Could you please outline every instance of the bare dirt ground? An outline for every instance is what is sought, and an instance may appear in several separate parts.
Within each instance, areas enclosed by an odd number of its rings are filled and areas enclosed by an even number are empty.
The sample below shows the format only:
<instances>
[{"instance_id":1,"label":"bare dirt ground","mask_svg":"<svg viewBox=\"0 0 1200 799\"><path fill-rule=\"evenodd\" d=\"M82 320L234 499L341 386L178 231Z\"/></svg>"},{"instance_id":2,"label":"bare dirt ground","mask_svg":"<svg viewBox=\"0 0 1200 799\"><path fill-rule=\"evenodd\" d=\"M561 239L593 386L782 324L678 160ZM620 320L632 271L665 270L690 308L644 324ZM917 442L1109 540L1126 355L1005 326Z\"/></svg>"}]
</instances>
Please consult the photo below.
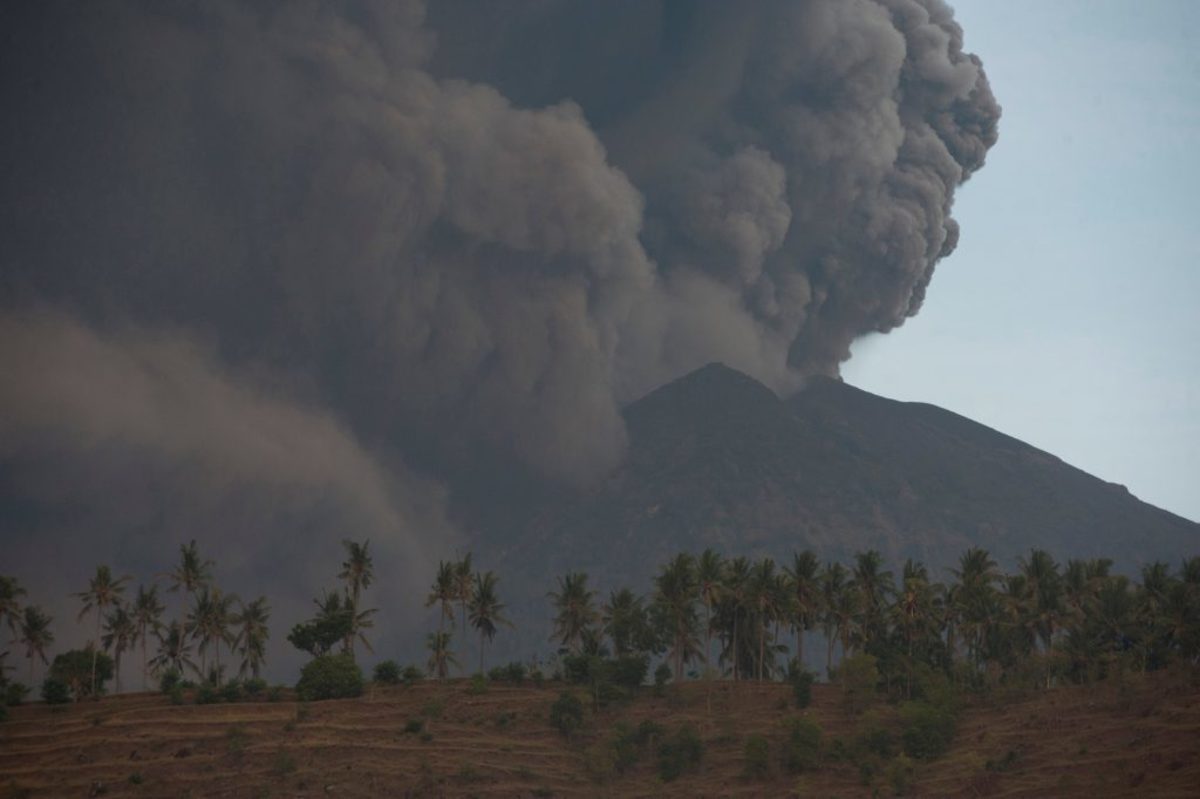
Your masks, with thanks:
<instances>
[{"instance_id":1,"label":"bare dirt ground","mask_svg":"<svg viewBox=\"0 0 1200 799\"><path fill-rule=\"evenodd\" d=\"M872 796L853 763L826 760L817 770L798 776L784 772L776 756L784 739L783 720L803 712L823 726L825 741L852 736L856 721L844 709L836 687L815 685L813 706L802 712L788 706L789 688L776 684L691 683L661 698L647 694L630 703L587 714L583 729L571 740L564 739L547 720L561 686L491 686L486 694L471 695L464 680L372 689L361 699L302 704L293 701L171 706L165 697L151 694L127 695L55 709L35 704L16 708L0 727L0 798L24 796L202 797L431 796L547 797L552 796ZM910 796L1019 797L1106 796L1200 796L1200 689L1174 677L1159 676L1113 685L1067 687L1024 697L975 704L964 713L952 751L932 763L917 764ZM694 724L706 746L700 769L666 784L659 778L655 754L649 751L626 774L599 774L589 755L622 718L635 724L650 718L672 731L684 721ZM756 781L743 778L745 739L752 734L766 735L772 748L771 776ZM877 795L890 796L893 789L883 781Z\"/></svg>"}]
</instances>

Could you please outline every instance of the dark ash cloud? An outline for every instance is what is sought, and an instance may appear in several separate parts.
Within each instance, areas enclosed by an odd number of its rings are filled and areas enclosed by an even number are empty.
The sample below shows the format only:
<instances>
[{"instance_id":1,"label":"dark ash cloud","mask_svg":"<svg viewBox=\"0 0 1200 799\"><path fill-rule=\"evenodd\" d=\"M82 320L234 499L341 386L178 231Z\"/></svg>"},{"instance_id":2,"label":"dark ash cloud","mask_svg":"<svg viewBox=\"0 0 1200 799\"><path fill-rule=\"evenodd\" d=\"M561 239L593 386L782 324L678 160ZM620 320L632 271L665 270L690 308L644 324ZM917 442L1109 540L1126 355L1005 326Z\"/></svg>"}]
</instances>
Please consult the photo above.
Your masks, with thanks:
<instances>
[{"instance_id":1,"label":"dark ash cloud","mask_svg":"<svg viewBox=\"0 0 1200 799\"><path fill-rule=\"evenodd\" d=\"M793 2L467 2L205 2L131 0L99 4L51 2L5 7L0 72L7 124L0 136L0 371L1 530L32 572L51 541L72 540L92 558L135 538L161 554L193 534L254 575L277 542L369 536L416 573L460 541L445 522L444 492L514 469L573 484L588 484L621 462L625 440L620 404L703 363L719 359L788 392L813 373L835 373L858 335L895 328L920 309L936 263L952 251L959 231L950 214L955 189L983 164L1000 116L978 59L963 51L962 32L941 0L797 0ZM308 573L292 582L295 597L315 588Z\"/></svg>"}]
</instances>

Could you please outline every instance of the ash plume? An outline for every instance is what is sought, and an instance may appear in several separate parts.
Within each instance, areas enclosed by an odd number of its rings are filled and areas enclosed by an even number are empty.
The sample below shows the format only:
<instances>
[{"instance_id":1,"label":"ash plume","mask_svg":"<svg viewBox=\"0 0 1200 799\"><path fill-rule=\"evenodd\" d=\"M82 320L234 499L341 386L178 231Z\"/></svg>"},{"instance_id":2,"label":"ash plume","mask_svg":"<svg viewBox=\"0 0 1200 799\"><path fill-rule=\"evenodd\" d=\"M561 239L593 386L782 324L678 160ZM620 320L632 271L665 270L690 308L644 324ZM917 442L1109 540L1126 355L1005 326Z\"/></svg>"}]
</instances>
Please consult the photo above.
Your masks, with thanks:
<instances>
[{"instance_id":1,"label":"ash plume","mask_svg":"<svg viewBox=\"0 0 1200 799\"><path fill-rule=\"evenodd\" d=\"M1000 109L949 8L939 0L797 0L793 2L542 2L516 5L464 0L260 3L127 0L123 2L10 4L0 14L7 40L0 57L6 128L0 135L0 372L0 528L31 564L47 551L23 530L111 544L137 533L158 541L205 535L253 568L264 568L254 541L276 541L295 525L385 542L417 568L453 544L439 482L453 495L463 474L517 469L580 486L618 465L625 447L620 405L698 365L718 359L788 392L813 373L835 374L857 335L894 328L920 309L936 263L953 250L959 232L950 214L955 189L980 167L995 138ZM78 513L48 513L67 494Z\"/></svg>"}]
</instances>

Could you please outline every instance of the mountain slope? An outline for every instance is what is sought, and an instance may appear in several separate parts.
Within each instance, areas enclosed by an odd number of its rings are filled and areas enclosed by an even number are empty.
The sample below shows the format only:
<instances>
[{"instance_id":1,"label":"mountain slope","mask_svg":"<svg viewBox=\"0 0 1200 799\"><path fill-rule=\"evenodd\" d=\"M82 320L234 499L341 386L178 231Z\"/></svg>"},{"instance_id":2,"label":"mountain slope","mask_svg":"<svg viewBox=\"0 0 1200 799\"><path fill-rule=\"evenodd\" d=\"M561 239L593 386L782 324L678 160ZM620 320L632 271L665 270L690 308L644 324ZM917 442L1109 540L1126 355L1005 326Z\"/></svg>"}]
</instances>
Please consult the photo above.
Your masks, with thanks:
<instances>
[{"instance_id":1,"label":"mountain slope","mask_svg":"<svg viewBox=\"0 0 1200 799\"><path fill-rule=\"evenodd\" d=\"M1034 447L936 406L888 400L831 379L814 379L805 390L784 401L750 377L713 363L655 391L625 409L631 444L626 464L602 486L587 494L548 499L517 532L504 569L531 575L555 575L569 568L585 568L599 585L640 584L673 552L714 547L727 553L770 554L780 559L808 546L825 559L849 559L856 550L878 548L892 563L913 556L934 567L950 566L967 546L985 546L1006 567L1032 546L1046 548L1059 558L1109 556L1124 570L1160 557L1173 562L1200 549L1200 525L1139 501L1123 487L1101 481Z\"/></svg>"}]
</instances>

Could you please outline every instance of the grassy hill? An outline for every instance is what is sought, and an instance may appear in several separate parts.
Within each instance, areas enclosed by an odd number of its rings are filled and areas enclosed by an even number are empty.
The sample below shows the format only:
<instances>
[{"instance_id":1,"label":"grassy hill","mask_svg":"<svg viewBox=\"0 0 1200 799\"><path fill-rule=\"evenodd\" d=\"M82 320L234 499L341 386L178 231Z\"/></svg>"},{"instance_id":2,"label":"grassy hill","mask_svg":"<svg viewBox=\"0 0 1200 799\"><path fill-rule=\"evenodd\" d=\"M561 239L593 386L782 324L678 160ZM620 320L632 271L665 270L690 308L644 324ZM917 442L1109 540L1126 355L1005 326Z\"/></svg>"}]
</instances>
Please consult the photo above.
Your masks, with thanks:
<instances>
[{"instance_id":1,"label":"grassy hill","mask_svg":"<svg viewBox=\"0 0 1200 799\"><path fill-rule=\"evenodd\" d=\"M837 686L814 685L813 704L804 712L788 707L790 689L780 684L689 683L658 698L647 692L633 701L586 714L583 728L569 741L549 724L548 713L562 686L490 686L485 694L471 694L464 680L370 689L361 699L302 704L292 701L173 706L156 694L129 695L54 709L39 705L18 706L0 727L0 797L97 795L138 797L399 796L871 796L855 762L835 759L836 739L850 741L866 722L846 710ZM1176 676L1158 673L1094 686L1065 687L1021 697L993 698L965 709L951 751L932 762L915 764L909 796L1193 796L1200 781L1200 689ZM705 750L698 769L668 783L660 779L652 746L626 774L616 774L602 747L622 719L635 725L650 718L669 732L686 722L695 726ZM824 731L821 762L816 769L798 776L785 773L777 759L785 738L783 720L802 714L818 722ZM744 778L746 739L757 733L768 741L770 774L761 780ZM885 705L868 715L886 724L893 709ZM881 796L892 795L890 781L876 776Z\"/></svg>"}]
</instances>

